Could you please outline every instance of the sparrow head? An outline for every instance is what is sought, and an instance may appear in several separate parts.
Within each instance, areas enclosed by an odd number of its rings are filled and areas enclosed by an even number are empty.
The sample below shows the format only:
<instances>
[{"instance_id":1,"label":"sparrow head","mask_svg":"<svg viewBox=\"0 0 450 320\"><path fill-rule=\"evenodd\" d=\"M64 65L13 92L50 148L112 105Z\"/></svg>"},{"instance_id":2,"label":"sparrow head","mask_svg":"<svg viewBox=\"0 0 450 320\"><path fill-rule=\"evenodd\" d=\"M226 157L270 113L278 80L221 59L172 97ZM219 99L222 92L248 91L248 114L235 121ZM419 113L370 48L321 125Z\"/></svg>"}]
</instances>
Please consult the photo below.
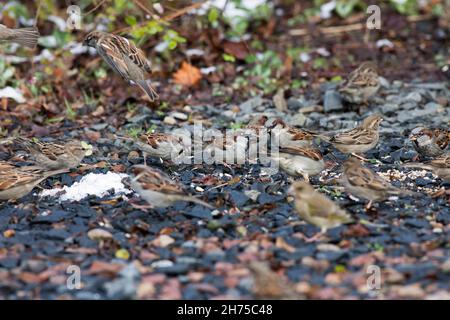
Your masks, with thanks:
<instances>
[{"instance_id":1,"label":"sparrow head","mask_svg":"<svg viewBox=\"0 0 450 320\"><path fill-rule=\"evenodd\" d=\"M285 121L280 118L275 118L277 119L273 120L271 125L267 127L270 129L271 129L275 128L278 124L279 125L283 128L285 128L287 126L285 122Z\"/></svg>"},{"instance_id":2,"label":"sparrow head","mask_svg":"<svg viewBox=\"0 0 450 320\"><path fill-rule=\"evenodd\" d=\"M361 126L367 129L378 129L379 124L383 121L383 118L378 114L373 114L364 119Z\"/></svg>"},{"instance_id":3,"label":"sparrow head","mask_svg":"<svg viewBox=\"0 0 450 320\"><path fill-rule=\"evenodd\" d=\"M350 168L358 167L361 166L361 161L355 157L350 157L343 163L344 171Z\"/></svg>"},{"instance_id":4,"label":"sparrow head","mask_svg":"<svg viewBox=\"0 0 450 320\"><path fill-rule=\"evenodd\" d=\"M262 116L258 119L256 123L259 125L264 126L268 119L269 118L265 115Z\"/></svg>"},{"instance_id":5,"label":"sparrow head","mask_svg":"<svg viewBox=\"0 0 450 320\"><path fill-rule=\"evenodd\" d=\"M295 181L289 189L288 193L291 195L295 196L300 195L310 194L314 192L314 188L308 183L305 181Z\"/></svg>"},{"instance_id":6,"label":"sparrow head","mask_svg":"<svg viewBox=\"0 0 450 320\"><path fill-rule=\"evenodd\" d=\"M363 62L358 69L365 72L372 72L376 73L377 71L377 67L375 63L370 61L365 61L367 62Z\"/></svg>"},{"instance_id":7,"label":"sparrow head","mask_svg":"<svg viewBox=\"0 0 450 320\"><path fill-rule=\"evenodd\" d=\"M99 31L91 31L85 38L83 44L87 46L94 47L95 47L98 40L103 34L103 32Z\"/></svg>"},{"instance_id":8,"label":"sparrow head","mask_svg":"<svg viewBox=\"0 0 450 320\"><path fill-rule=\"evenodd\" d=\"M426 128L422 127L415 127L411 132L409 138L411 141L415 141L419 139L420 137L427 136L431 138L433 136L433 132L430 130Z\"/></svg>"},{"instance_id":9,"label":"sparrow head","mask_svg":"<svg viewBox=\"0 0 450 320\"><path fill-rule=\"evenodd\" d=\"M91 155L92 153L92 145L89 144L83 141L72 140L67 142L66 147L69 152L78 157L87 156Z\"/></svg>"}]
</instances>

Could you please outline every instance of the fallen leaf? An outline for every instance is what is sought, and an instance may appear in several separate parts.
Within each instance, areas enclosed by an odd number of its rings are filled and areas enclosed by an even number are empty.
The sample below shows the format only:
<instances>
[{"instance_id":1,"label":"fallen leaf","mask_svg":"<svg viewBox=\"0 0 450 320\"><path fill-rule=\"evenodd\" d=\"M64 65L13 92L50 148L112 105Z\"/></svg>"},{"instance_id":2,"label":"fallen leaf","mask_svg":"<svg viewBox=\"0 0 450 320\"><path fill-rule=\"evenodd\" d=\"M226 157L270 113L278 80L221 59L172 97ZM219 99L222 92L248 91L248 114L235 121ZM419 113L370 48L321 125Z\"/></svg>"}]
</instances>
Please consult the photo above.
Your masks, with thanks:
<instances>
[{"instance_id":1,"label":"fallen leaf","mask_svg":"<svg viewBox=\"0 0 450 320\"><path fill-rule=\"evenodd\" d=\"M187 86L189 87L194 86L200 81L202 77L201 72L198 68L186 62L182 62L181 68L173 74L173 79L176 84Z\"/></svg>"},{"instance_id":2,"label":"fallen leaf","mask_svg":"<svg viewBox=\"0 0 450 320\"><path fill-rule=\"evenodd\" d=\"M287 243L282 237L277 237L276 241L275 243L276 247L286 250L286 251L291 253L295 252L296 249L292 246Z\"/></svg>"},{"instance_id":3,"label":"fallen leaf","mask_svg":"<svg viewBox=\"0 0 450 320\"><path fill-rule=\"evenodd\" d=\"M106 240L113 239L113 235L108 231L103 229L96 228L96 229L89 230L87 234L90 239L95 240Z\"/></svg>"}]
</instances>

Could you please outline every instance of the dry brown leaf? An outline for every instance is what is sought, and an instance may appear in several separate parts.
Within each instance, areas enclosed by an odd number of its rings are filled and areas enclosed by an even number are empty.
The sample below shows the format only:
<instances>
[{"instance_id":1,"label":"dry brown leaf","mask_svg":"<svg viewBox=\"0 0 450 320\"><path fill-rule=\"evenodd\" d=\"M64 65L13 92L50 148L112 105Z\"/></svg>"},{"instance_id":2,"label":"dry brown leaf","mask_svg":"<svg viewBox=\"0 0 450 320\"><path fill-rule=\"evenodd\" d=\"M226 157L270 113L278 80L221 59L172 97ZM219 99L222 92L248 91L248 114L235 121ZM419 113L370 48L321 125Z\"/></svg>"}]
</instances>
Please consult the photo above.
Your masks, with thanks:
<instances>
[{"instance_id":1,"label":"dry brown leaf","mask_svg":"<svg viewBox=\"0 0 450 320\"><path fill-rule=\"evenodd\" d=\"M176 84L187 86L189 87L194 86L201 80L202 76L200 70L196 67L186 62L182 62L181 68L173 74L173 79Z\"/></svg>"}]
</instances>

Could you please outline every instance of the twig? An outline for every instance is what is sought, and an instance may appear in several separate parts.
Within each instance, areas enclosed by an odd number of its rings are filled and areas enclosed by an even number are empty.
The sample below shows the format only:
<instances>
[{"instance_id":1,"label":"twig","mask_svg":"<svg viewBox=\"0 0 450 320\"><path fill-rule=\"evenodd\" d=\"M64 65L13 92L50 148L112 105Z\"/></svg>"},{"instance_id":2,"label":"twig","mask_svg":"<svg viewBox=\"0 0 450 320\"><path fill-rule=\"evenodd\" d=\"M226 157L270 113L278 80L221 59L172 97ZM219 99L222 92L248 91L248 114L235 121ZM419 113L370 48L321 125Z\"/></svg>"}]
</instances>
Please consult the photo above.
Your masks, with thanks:
<instances>
[{"instance_id":1,"label":"twig","mask_svg":"<svg viewBox=\"0 0 450 320\"><path fill-rule=\"evenodd\" d=\"M38 22L38 18L39 16L42 3L42 0L40 0L38 4L38 6L36 12L34 24L34 27L36 27Z\"/></svg>"},{"instance_id":2,"label":"twig","mask_svg":"<svg viewBox=\"0 0 450 320\"><path fill-rule=\"evenodd\" d=\"M353 31L360 30L365 28L365 23L355 23L351 24L342 26L335 26L318 28L320 33L329 34L334 34ZM410 22L418 22L433 19L434 15L426 15L409 16L405 19ZM289 31L290 35L295 36L304 36L309 34L308 29L305 28L301 29L293 29Z\"/></svg>"},{"instance_id":3,"label":"twig","mask_svg":"<svg viewBox=\"0 0 450 320\"><path fill-rule=\"evenodd\" d=\"M203 5L206 1L202 1L204 2L195 3L188 6L177 11L162 18L163 21L170 21L180 16L185 14L190 11L199 7Z\"/></svg>"},{"instance_id":4,"label":"twig","mask_svg":"<svg viewBox=\"0 0 450 320\"><path fill-rule=\"evenodd\" d=\"M109 0L101 0L94 8L87 12L88 13L83 14L83 16L86 16L90 14L95 11L107 1Z\"/></svg>"},{"instance_id":5,"label":"twig","mask_svg":"<svg viewBox=\"0 0 450 320\"><path fill-rule=\"evenodd\" d=\"M148 8L144 5L138 0L132 0L136 5L146 12L149 16L153 17L155 14L156 13L152 10Z\"/></svg>"},{"instance_id":6,"label":"twig","mask_svg":"<svg viewBox=\"0 0 450 320\"><path fill-rule=\"evenodd\" d=\"M354 24L347 25L341 26L335 26L319 28L319 32L326 34L333 34L352 31L359 30L363 29L366 25L362 23L356 23ZM290 35L295 36L303 36L308 34L308 29L294 29L289 31Z\"/></svg>"},{"instance_id":7,"label":"twig","mask_svg":"<svg viewBox=\"0 0 450 320\"><path fill-rule=\"evenodd\" d=\"M205 3L207 1L203 1L205 2L195 3L179 10L166 16L161 18L160 21L164 22L168 22L190 11L199 7ZM119 29L114 32L115 33L123 33L133 28L134 27L139 27L145 24L148 21L144 21L139 23L132 27L131 26Z\"/></svg>"}]
</instances>

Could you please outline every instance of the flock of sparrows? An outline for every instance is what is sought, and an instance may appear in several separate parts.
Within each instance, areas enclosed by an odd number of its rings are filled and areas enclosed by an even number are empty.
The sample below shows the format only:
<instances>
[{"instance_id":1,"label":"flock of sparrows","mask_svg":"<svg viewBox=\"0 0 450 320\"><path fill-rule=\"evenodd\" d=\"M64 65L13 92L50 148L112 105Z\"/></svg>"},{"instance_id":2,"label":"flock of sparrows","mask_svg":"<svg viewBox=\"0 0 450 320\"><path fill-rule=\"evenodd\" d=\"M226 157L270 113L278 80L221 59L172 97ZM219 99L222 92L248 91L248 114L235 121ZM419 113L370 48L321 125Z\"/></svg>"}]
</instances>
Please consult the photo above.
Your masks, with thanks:
<instances>
[{"instance_id":1,"label":"flock of sparrows","mask_svg":"<svg viewBox=\"0 0 450 320\"><path fill-rule=\"evenodd\" d=\"M368 210L374 201L384 200L390 196L412 195L416 193L394 187L386 180L362 164L363 154L376 146L379 141L379 126L383 119L379 114L373 114L366 118L356 127L345 131L320 133L304 130L288 125L281 119L269 119L265 116L237 131L231 137L213 138L205 147L206 153L223 155L222 159L236 161L236 155L241 154L245 157L248 146L245 137L249 135L272 137L279 142L279 151L272 154L272 160L279 164L280 168L293 177L302 176L304 181L294 181L288 193L293 196L295 209L304 220L326 230L355 220L336 203L315 190L309 183L309 177L321 173L325 168L325 162L321 153L314 144L316 137L340 151L351 156L344 162L340 183L349 193L369 201L367 206ZM12 140L28 152L35 165L20 167L6 161L0 162L0 200L18 199L25 195L46 178L66 172L79 166L87 151L80 141L71 141L59 144L39 142L31 139L16 138ZM169 161L184 151L187 147L178 135L167 133L142 134L138 139L119 137L117 139L131 139L136 147L143 152L145 165L132 166L132 177L125 182L153 207L166 207L177 201L187 201L197 203L209 208L213 208L210 204L187 194L182 185L160 170L146 165L145 159L147 155ZM142 51L126 38L94 30L85 37L85 44L94 48L110 67L128 81L137 84L148 96L152 102L158 97L155 91L146 81L145 74L151 71L151 66ZM424 163L408 163L404 167L417 167L430 170L447 182L450 182L450 153L444 153L450 141L450 130L441 128L419 128L413 129L410 138L419 155L433 159ZM366 103L378 90L380 86L379 79L375 65L367 61L349 75L337 89L345 101L356 104ZM20 44L32 47L39 34L35 29L8 29L0 24L0 40L14 41Z\"/></svg>"}]
</instances>

